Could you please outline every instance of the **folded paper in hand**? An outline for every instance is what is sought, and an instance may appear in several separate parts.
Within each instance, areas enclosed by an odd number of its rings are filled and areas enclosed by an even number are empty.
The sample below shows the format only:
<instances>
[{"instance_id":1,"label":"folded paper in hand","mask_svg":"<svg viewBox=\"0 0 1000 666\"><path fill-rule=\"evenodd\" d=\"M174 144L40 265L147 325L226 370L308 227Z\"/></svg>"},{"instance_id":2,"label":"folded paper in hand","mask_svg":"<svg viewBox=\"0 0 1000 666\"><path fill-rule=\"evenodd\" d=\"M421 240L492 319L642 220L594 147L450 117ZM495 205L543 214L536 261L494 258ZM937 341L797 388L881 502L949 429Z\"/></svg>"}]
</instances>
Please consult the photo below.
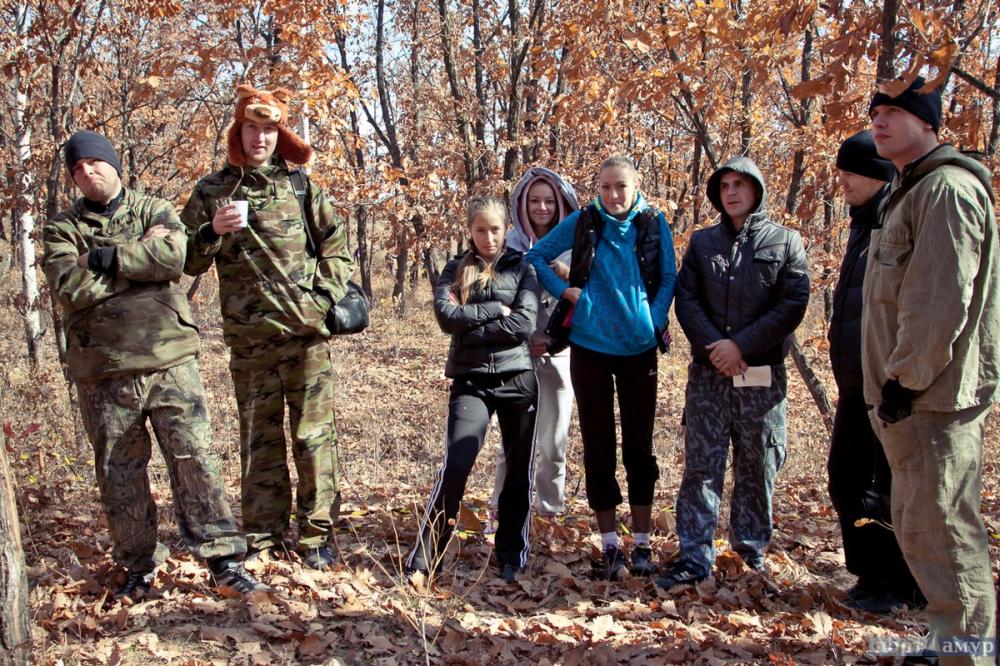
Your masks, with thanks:
<instances>
[{"instance_id":1,"label":"folded paper in hand","mask_svg":"<svg viewBox=\"0 0 1000 666\"><path fill-rule=\"evenodd\" d=\"M771 370L770 366L749 366L744 373L733 376L733 381L734 387L740 388L745 387L770 387L772 382Z\"/></svg>"}]
</instances>

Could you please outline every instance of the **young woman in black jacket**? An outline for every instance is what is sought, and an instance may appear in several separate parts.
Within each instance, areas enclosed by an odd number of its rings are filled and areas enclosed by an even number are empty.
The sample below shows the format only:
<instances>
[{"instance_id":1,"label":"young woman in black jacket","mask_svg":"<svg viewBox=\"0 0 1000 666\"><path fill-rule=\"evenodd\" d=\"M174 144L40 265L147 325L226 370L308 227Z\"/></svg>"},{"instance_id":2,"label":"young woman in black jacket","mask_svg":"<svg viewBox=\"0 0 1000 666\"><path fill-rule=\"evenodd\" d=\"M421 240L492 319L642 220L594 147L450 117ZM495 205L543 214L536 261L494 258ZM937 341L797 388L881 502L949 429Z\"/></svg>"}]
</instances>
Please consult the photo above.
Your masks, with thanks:
<instances>
[{"instance_id":1,"label":"young woman in black jacket","mask_svg":"<svg viewBox=\"0 0 1000 666\"><path fill-rule=\"evenodd\" d=\"M521 261L521 253L505 250L506 206L494 198L473 198L468 205L467 222L471 237L470 249L447 264L434 292L435 315L443 331L452 335L445 374L453 380L450 392L444 462L435 482L417 543L406 562L407 573L437 571L448 543L468 479L493 414L497 415L508 469L499 500L495 552L502 579L511 582L527 562L530 520L531 474L537 394L537 385L528 343L535 327L538 307L537 284L534 268Z\"/></svg>"}]
</instances>

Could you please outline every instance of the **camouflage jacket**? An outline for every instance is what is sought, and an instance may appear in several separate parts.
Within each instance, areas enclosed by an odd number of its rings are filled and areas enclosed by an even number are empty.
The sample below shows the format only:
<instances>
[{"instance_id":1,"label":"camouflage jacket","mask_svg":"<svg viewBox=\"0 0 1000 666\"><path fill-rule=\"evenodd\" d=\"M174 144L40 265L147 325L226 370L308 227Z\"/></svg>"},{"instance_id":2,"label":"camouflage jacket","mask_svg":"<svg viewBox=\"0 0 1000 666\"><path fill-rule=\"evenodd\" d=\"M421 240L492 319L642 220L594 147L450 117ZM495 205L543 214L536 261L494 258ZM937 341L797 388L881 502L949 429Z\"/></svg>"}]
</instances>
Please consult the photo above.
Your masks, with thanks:
<instances>
[{"instance_id":1,"label":"camouflage jacket","mask_svg":"<svg viewBox=\"0 0 1000 666\"><path fill-rule=\"evenodd\" d=\"M348 250L346 225L337 217L322 191L306 179L306 205L311 207L314 226L309 233L319 248L319 261L308 246L305 224L284 162L278 159L263 167L241 169L230 166L199 180L180 216L189 232L188 253L184 271L193 275L204 272L215 262L218 270L224 338L229 346L246 347L295 337L330 334L323 323L331 304L345 295L347 282L354 270L354 263ZM224 198L249 201L248 227L217 238L211 230L211 221Z\"/></svg>"},{"instance_id":2,"label":"camouflage jacket","mask_svg":"<svg viewBox=\"0 0 1000 666\"><path fill-rule=\"evenodd\" d=\"M110 219L89 211L79 198L71 208L49 221L43 228L45 274L63 309L67 342L67 365L76 379L92 379L114 373L168 368L195 357L199 347L198 332L184 291L179 285L185 255L186 233L171 205L164 200L126 190L121 204ZM77 265L80 255L103 246L116 246L116 261L111 273L101 273ZM174 230L167 237L145 241L140 240L146 230L155 225L164 225Z\"/></svg>"}]
</instances>

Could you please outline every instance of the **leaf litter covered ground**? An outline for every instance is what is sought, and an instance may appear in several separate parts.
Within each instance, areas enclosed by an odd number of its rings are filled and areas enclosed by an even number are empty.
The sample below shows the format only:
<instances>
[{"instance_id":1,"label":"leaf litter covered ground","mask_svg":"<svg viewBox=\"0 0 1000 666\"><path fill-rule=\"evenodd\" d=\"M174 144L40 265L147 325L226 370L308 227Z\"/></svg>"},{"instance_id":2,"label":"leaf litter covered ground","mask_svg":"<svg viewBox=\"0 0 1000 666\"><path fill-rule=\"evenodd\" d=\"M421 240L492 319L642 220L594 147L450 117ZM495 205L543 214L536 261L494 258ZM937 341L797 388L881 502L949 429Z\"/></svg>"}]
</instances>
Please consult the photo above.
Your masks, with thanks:
<instances>
[{"instance_id":1,"label":"leaf litter covered ground","mask_svg":"<svg viewBox=\"0 0 1000 666\"><path fill-rule=\"evenodd\" d=\"M719 523L719 557L714 576L696 587L669 594L655 591L649 579L597 580L592 569L598 550L583 492L579 433L573 426L567 486L569 510L557 520L534 519L529 569L513 586L500 582L490 561L491 543L483 533L498 433L494 425L469 486L445 573L414 588L401 582L400 561L413 539L440 456L448 383L442 373L448 340L435 327L424 291L402 316L383 303L370 332L334 341L344 505L335 540L340 560L331 572L303 569L296 555L260 559L249 567L276 590L250 599L228 598L210 589L204 568L184 551L170 511L170 491L163 462L155 452L150 471L160 513L160 534L174 554L158 574L153 592L136 603L113 602L108 593L123 581L110 556L111 545L99 506L87 443L76 442L65 387L56 362L30 371L19 343L19 323L4 322L7 371L5 422L15 468L31 588L30 601L38 664L232 664L589 663L874 663L867 644L875 635L913 636L922 630L920 613L900 612L886 619L854 612L840 604L841 592L855 580L844 571L839 532L826 490L827 433L796 372L790 372L788 459L778 481L774 499L775 531L764 575L749 571L726 545L726 510ZM677 551L672 512L683 463L681 414L687 353L680 343L661 363L655 442L660 468L653 547L662 562ZM233 504L238 507L237 419L212 284L205 284L196 303L203 334L202 370L213 411L215 439ZM991 536L999 533L997 491L998 418L991 416L984 466L984 509ZM821 326L813 312L800 336L821 338ZM816 366L832 390L823 350L811 351ZM991 537L991 552L996 572L998 536Z\"/></svg>"}]
</instances>

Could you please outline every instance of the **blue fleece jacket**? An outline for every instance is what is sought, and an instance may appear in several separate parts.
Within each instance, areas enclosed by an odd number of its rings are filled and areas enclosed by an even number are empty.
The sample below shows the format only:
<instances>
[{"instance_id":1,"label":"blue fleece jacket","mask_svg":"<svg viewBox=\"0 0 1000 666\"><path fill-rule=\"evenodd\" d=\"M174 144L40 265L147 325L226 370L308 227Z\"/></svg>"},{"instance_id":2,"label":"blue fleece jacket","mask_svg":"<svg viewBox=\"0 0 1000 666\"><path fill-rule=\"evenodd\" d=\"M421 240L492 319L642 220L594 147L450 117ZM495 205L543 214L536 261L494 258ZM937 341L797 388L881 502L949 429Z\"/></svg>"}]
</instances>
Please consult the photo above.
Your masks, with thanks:
<instances>
[{"instance_id":1,"label":"blue fleece jacket","mask_svg":"<svg viewBox=\"0 0 1000 666\"><path fill-rule=\"evenodd\" d=\"M661 283L655 298L650 303L643 282L635 252L637 230L632 222L636 214L648 207L641 192L626 219L619 220L607 213L596 198L595 203L604 223L589 278L575 307L570 339L572 343L594 351L620 356L644 353L656 345L656 334L665 328L676 281L675 255L672 234L662 213L658 217L662 242L660 254ZM524 258L534 266L542 285L551 294L560 295L570 285L551 270L548 263L572 247L579 211L568 216L532 247Z\"/></svg>"}]
</instances>

